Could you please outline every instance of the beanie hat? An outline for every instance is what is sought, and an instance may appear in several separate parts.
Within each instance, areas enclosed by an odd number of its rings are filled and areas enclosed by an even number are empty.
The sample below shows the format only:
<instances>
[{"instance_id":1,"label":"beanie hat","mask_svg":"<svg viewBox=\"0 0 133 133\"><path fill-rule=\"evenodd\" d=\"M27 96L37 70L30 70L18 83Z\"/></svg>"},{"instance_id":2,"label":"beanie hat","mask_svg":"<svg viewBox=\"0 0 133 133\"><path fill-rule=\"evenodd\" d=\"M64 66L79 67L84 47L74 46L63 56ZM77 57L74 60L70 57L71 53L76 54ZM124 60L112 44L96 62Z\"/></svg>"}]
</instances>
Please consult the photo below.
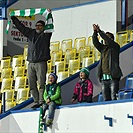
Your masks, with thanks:
<instances>
[{"instance_id":1,"label":"beanie hat","mask_svg":"<svg viewBox=\"0 0 133 133\"><path fill-rule=\"evenodd\" d=\"M39 20L39 22L38 20L36 24L39 23L40 23L44 26L43 27L45 26L45 22L43 20Z\"/></svg>"},{"instance_id":2,"label":"beanie hat","mask_svg":"<svg viewBox=\"0 0 133 133\"><path fill-rule=\"evenodd\" d=\"M89 69L85 68L82 68L80 71L80 72L84 72L88 77L90 72Z\"/></svg>"},{"instance_id":3,"label":"beanie hat","mask_svg":"<svg viewBox=\"0 0 133 133\"><path fill-rule=\"evenodd\" d=\"M52 73L48 76L50 76L50 75L54 77L55 81L57 81L58 77L55 73Z\"/></svg>"}]
</instances>

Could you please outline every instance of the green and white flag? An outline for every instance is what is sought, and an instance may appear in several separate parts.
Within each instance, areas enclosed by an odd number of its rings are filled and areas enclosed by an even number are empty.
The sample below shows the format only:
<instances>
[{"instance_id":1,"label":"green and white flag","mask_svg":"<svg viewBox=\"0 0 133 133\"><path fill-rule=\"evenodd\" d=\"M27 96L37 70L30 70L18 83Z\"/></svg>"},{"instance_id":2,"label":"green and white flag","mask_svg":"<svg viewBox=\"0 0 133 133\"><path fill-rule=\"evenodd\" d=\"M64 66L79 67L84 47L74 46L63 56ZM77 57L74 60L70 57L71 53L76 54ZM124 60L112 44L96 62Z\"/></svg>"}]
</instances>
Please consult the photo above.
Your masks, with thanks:
<instances>
[{"instance_id":1,"label":"green and white flag","mask_svg":"<svg viewBox=\"0 0 133 133\"><path fill-rule=\"evenodd\" d=\"M33 9L18 10L12 11L9 13L9 16L32 16L38 14L39 14L45 17L46 21L45 23L46 23L44 32L53 32L54 30L53 20L51 12L50 12L45 8L39 8L35 9L31 8ZM8 35L9 28L11 23L11 19L9 19L7 25L6 32Z\"/></svg>"},{"instance_id":2,"label":"green and white flag","mask_svg":"<svg viewBox=\"0 0 133 133\"><path fill-rule=\"evenodd\" d=\"M43 120L42 116L43 110L41 106L40 108L39 121L38 129L38 133L43 133Z\"/></svg>"}]
</instances>

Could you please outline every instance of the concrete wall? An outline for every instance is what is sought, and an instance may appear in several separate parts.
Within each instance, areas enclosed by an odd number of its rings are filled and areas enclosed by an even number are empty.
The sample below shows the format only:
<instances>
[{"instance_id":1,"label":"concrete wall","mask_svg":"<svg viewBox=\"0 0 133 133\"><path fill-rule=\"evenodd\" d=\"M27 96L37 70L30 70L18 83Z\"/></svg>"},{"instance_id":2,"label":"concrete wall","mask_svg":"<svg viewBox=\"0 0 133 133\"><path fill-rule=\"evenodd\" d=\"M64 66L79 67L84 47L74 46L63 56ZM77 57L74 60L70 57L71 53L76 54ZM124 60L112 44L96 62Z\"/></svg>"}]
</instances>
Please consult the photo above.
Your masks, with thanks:
<instances>
[{"instance_id":1,"label":"concrete wall","mask_svg":"<svg viewBox=\"0 0 133 133\"><path fill-rule=\"evenodd\" d=\"M53 124L51 128L47 128L47 133L83 133L83 132L87 133L91 133L93 132L98 133L102 132L103 133L122 133L129 133L133 132L132 123L132 119L127 117L129 116L133 116L133 100L131 99L129 100L125 100L109 102L103 102L95 104L96 103L86 104L79 104L71 106L63 106L59 108L61 109L56 109ZM26 110L22 111L12 111L10 115L0 120L0 133L37 133L38 131L39 114L39 110L34 110L36 111L30 110ZM112 121L107 120L111 117Z\"/></svg>"}]
</instances>

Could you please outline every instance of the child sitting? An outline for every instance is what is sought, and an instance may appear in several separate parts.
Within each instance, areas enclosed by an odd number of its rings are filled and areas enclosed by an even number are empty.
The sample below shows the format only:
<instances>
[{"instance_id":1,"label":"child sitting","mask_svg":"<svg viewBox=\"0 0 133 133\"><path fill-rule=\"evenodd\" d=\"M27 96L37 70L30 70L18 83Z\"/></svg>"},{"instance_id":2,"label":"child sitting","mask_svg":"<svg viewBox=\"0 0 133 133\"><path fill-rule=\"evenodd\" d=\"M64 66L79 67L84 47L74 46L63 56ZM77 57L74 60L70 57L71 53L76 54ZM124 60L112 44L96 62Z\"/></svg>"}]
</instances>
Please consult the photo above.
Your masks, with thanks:
<instances>
[{"instance_id":1,"label":"child sitting","mask_svg":"<svg viewBox=\"0 0 133 133\"><path fill-rule=\"evenodd\" d=\"M46 116L45 115L46 110L48 109L48 121L46 122L46 126L50 126L52 124L54 117L55 110L57 106L61 105L62 101L61 96L61 91L60 86L57 82L56 84L57 80L57 78L58 78L56 74L55 73L51 73L48 78L49 80L49 84L47 84L44 92L44 97L45 103L42 105L43 111L42 117Z\"/></svg>"},{"instance_id":2,"label":"child sitting","mask_svg":"<svg viewBox=\"0 0 133 133\"><path fill-rule=\"evenodd\" d=\"M82 68L80 71L79 77L80 79L76 84L75 89L74 87L74 91L71 102L73 103L77 98L77 100L79 103L85 102L90 103L92 102L93 90L93 85L90 79L89 78L89 70L86 68Z\"/></svg>"}]
</instances>

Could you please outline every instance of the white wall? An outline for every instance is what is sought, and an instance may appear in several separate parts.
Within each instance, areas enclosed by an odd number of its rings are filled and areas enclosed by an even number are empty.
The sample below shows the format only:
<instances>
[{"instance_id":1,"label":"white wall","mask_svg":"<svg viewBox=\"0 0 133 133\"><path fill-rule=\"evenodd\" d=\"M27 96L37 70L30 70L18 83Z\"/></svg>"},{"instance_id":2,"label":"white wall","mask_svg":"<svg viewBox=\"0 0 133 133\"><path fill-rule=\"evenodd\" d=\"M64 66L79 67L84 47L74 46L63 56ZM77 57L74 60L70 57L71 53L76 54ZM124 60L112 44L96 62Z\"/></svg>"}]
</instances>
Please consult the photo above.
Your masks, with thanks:
<instances>
[{"instance_id":1,"label":"white wall","mask_svg":"<svg viewBox=\"0 0 133 133\"><path fill-rule=\"evenodd\" d=\"M52 41L58 40L60 41L64 39L71 38L74 40L77 37L82 37L82 36L86 37L91 36L93 32L92 25L95 23L100 25L101 29L115 33L116 31L116 1L109 1L107 2L103 2L95 4L90 4L82 6L76 7L60 10L59 11L57 10L53 11L54 21L55 27L55 31L52 37Z\"/></svg>"},{"instance_id":2,"label":"white wall","mask_svg":"<svg viewBox=\"0 0 133 133\"><path fill-rule=\"evenodd\" d=\"M133 104L133 100L132 99L130 100L109 102L105 102L97 104L91 103L93 104L82 104L70 106L65 106L60 109L55 110L55 117L54 119L52 128L47 128L47 132L50 133L83 133L83 132L87 133L91 133L93 132L98 133L102 132L107 133L118 133L120 132L125 133L129 133L133 132L132 121L132 119L128 118L127 119L127 115L133 116L133 107L132 109ZM38 131L39 111L39 110L35 111L29 110L22 112L24 111L12 111L11 115L5 118L1 119L1 122L0 133L37 133ZM109 121L104 119L104 116L109 117L113 119L112 124L112 126L109 126Z\"/></svg>"}]
</instances>

